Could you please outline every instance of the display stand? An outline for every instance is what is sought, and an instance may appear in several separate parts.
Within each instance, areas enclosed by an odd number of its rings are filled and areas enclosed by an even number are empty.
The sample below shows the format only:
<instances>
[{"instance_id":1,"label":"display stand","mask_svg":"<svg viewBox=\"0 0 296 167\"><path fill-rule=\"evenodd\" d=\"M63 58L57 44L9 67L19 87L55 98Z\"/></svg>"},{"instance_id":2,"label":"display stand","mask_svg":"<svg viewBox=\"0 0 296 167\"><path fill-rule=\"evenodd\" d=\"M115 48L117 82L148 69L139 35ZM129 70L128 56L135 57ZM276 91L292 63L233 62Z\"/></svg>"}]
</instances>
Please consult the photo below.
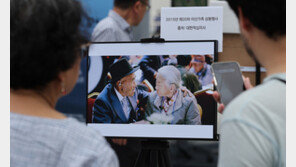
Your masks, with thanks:
<instances>
[{"instance_id":1,"label":"display stand","mask_svg":"<svg viewBox=\"0 0 296 167\"><path fill-rule=\"evenodd\" d=\"M151 38L144 38L139 41L142 43L161 43L166 41L162 38L157 37L153 37Z\"/></svg>"},{"instance_id":2,"label":"display stand","mask_svg":"<svg viewBox=\"0 0 296 167\"><path fill-rule=\"evenodd\" d=\"M169 152L169 142L165 140L157 140L149 139L145 141L142 141L141 144L141 149L138 155L138 157L135 164L135 167L171 167Z\"/></svg>"},{"instance_id":3,"label":"display stand","mask_svg":"<svg viewBox=\"0 0 296 167\"><path fill-rule=\"evenodd\" d=\"M259 63L257 61L256 64L256 85L259 85L261 82L261 67Z\"/></svg>"},{"instance_id":4,"label":"display stand","mask_svg":"<svg viewBox=\"0 0 296 167\"><path fill-rule=\"evenodd\" d=\"M169 142L165 140L153 139L149 139L141 141L141 149L138 155L138 157L135 164L135 167L171 167L169 153ZM155 37L152 38L147 38L141 39L141 43L161 43L166 41L163 38Z\"/></svg>"}]
</instances>

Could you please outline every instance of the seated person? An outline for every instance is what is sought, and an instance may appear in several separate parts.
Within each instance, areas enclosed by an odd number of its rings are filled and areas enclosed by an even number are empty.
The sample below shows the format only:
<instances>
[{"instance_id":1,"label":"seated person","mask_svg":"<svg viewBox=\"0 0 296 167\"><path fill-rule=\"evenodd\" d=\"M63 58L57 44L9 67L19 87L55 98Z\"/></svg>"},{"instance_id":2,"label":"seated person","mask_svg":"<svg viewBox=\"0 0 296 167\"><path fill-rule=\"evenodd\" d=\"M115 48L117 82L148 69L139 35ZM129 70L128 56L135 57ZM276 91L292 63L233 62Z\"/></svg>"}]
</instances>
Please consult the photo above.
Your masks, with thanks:
<instances>
[{"instance_id":1,"label":"seated person","mask_svg":"<svg viewBox=\"0 0 296 167\"><path fill-rule=\"evenodd\" d=\"M191 72L189 72L190 67L192 59L191 55L179 55L175 58L177 58L177 66L176 66L179 71L180 71L182 80L182 85L186 87L188 89L193 93L202 89L202 86L196 75Z\"/></svg>"},{"instance_id":2,"label":"seated person","mask_svg":"<svg viewBox=\"0 0 296 167\"><path fill-rule=\"evenodd\" d=\"M93 123L133 123L137 121L142 120L144 116L144 112L140 109L145 105L148 98L149 93L142 90L138 90L136 87L135 78L135 73L140 67L132 67L125 58L123 58L114 63L110 67L110 71L112 79L111 83L107 84L103 90L97 98L94 104L93 111Z\"/></svg>"},{"instance_id":3,"label":"seated person","mask_svg":"<svg viewBox=\"0 0 296 167\"><path fill-rule=\"evenodd\" d=\"M177 55L176 60L177 58L177 63L176 67L177 67L181 74L182 77L186 72L188 72L191 66L192 56L190 55Z\"/></svg>"},{"instance_id":4,"label":"seated person","mask_svg":"<svg viewBox=\"0 0 296 167\"><path fill-rule=\"evenodd\" d=\"M177 65L177 57L176 59L177 55L169 55L169 59L167 65Z\"/></svg>"},{"instance_id":5,"label":"seated person","mask_svg":"<svg viewBox=\"0 0 296 167\"><path fill-rule=\"evenodd\" d=\"M198 105L194 97L191 97L188 95L184 97L182 92L180 88L181 81L181 77L180 73L176 67L169 65L161 68L158 71L156 79L156 91L150 94L147 103L146 111L146 115L149 116L156 112L160 113L164 113L167 115L173 116L173 120L169 123L174 124L186 124L197 125L201 124L200 111L199 113Z\"/></svg>"},{"instance_id":6,"label":"seated person","mask_svg":"<svg viewBox=\"0 0 296 167\"><path fill-rule=\"evenodd\" d=\"M212 82L213 77L211 71L211 66L208 64L207 64L205 60L206 60L204 55L193 55L193 59L191 63L192 65L192 69L191 67L190 72L192 72L197 75L200 82L201 82L202 86L205 86L213 83Z\"/></svg>"}]
</instances>

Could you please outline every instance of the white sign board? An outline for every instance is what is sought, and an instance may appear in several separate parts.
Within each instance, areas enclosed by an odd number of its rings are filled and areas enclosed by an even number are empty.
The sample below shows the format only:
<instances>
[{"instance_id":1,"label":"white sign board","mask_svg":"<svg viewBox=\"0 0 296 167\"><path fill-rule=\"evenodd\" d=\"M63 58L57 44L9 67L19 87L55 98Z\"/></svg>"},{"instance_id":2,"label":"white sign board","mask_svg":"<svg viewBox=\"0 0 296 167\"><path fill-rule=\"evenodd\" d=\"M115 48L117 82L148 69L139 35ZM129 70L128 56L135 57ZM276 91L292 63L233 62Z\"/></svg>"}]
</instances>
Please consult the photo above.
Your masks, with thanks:
<instances>
[{"instance_id":1,"label":"white sign board","mask_svg":"<svg viewBox=\"0 0 296 167\"><path fill-rule=\"evenodd\" d=\"M161 34L160 36L166 40L218 40L218 51L222 53L223 43L223 8L219 6L217 7L165 7L161 9L161 31L160 29Z\"/></svg>"}]
</instances>

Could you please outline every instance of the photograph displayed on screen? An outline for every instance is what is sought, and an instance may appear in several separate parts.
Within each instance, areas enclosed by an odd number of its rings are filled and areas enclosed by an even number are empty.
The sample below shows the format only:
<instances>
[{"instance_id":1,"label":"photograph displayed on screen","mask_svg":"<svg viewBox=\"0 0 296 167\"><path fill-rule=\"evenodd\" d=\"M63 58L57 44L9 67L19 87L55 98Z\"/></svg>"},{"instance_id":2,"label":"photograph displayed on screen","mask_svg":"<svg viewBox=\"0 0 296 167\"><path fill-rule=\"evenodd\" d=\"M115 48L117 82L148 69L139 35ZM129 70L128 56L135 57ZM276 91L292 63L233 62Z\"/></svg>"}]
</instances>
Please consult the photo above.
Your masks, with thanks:
<instances>
[{"instance_id":1,"label":"photograph displayed on screen","mask_svg":"<svg viewBox=\"0 0 296 167\"><path fill-rule=\"evenodd\" d=\"M93 95L89 98L95 99L94 104L90 106L93 110L91 123L120 123L163 124L179 124L202 125L202 111L210 110L206 105L199 104L196 100L202 93L213 89L212 81L213 77L210 68L213 61L213 55L133 55L131 56L100 56L92 57L89 61L102 61L104 65L99 73L103 74L98 78L89 77L89 80L97 80L101 82L89 95ZM203 121L206 125L209 122Z\"/></svg>"},{"instance_id":2,"label":"photograph displayed on screen","mask_svg":"<svg viewBox=\"0 0 296 167\"><path fill-rule=\"evenodd\" d=\"M213 78L211 70L211 65L215 59L214 49L212 49L212 54L204 54L204 52L193 54L165 54L111 55L100 55L93 51L93 55L88 57L88 92L87 121L88 125L95 126L99 129L106 129L109 136L116 136L117 129L112 130L113 126L108 126L108 131L106 125L121 125L130 125L142 127L140 137L159 137L155 134L145 133L146 126L156 127L152 125L165 125L158 127L159 133L168 132L179 134L179 132L168 127L177 128L171 125L186 125L186 127L197 127L200 129L192 129L197 135L194 134L187 138L203 138L202 132L208 138L213 139L216 122L216 103L212 95L213 89ZM120 126L122 131L127 130L129 134L128 137L138 137L132 133L134 132L128 131L125 126ZM177 137L182 139L182 132L181 134ZM168 135L168 137L174 137L174 135ZM189 128L184 130L190 130Z\"/></svg>"}]
</instances>

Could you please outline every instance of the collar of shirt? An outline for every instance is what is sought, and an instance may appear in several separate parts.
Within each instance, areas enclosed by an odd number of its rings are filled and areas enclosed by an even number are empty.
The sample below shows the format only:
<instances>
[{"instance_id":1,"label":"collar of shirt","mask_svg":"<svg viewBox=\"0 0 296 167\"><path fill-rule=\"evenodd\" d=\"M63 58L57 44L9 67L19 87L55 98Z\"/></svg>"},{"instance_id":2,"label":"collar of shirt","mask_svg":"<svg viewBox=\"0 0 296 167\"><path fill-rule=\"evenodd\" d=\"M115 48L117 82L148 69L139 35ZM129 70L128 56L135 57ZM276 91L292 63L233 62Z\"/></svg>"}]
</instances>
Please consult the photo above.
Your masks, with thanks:
<instances>
[{"instance_id":1,"label":"collar of shirt","mask_svg":"<svg viewBox=\"0 0 296 167\"><path fill-rule=\"evenodd\" d=\"M133 32L132 31L132 28L127 21L114 11L112 10L110 10L108 16L115 20L117 22L121 29L129 33Z\"/></svg>"},{"instance_id":2,"label":"collar of shirt","mask_svg":"<svg viewBox=\"0 0 296 167\"><path fill-rule=\"evenodd\" d=\"M118 92L116 88L114 88L114 89L119 100L122 106L123 111L127 119L129 119L129 115L130 115L131 108L129 104L128 100L126 96L124 97Z\"/></svg>"},{"instance_id":3,"label":"collar of shirt","mask_svg":"<svg viewBox=\"0 0 296 167\"><path fill-rule=\"evenodd\" d=\"M115 87L114 88L115 92L120 102L122 102L122 101L124 97L119 93Z\"/></svg>"},{"instance_id":4,"label":"collar of shirt","mask_svg":"<svg viewBox=\"0 0 296 167\"><path fill-rule=\"evenodd\" d=\"M273 74L271 75L266 77L263 81L264 83L274 79L281 79L286 81L286 73L275 73L277 74Z\"/></svg>"}]
</instances>

